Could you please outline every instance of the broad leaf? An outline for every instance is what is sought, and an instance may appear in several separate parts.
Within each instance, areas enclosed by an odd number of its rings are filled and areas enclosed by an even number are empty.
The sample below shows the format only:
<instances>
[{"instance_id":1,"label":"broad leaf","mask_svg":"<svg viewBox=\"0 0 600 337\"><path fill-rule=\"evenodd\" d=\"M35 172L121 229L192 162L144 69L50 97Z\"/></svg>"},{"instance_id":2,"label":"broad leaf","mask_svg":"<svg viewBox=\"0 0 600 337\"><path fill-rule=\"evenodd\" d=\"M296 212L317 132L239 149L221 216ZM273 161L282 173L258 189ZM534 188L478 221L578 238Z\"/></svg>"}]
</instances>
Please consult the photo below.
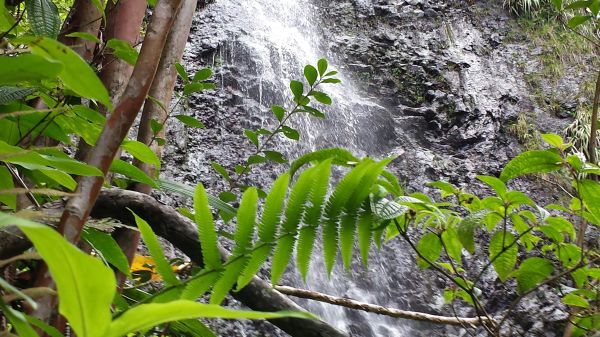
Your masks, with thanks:
<instances>
[{"instance_id":1,"label":"broad leaf","mask_svg":"<svg viewBox=\"0 0 600 337\"><path fill-rule=\"evenodd\" d=\"M557 171L562 167L562 160L561 156L554 152L549 150L536 150L534 151L529 151L522 153L510 161L505 167L500 175L500 179L505 182L521 175L532 173L541 173Z\"/></svg>"},{"instance_id":2,"label":"broad leaf","mask_svg":"<svg viewBox=\"0 0 600 337\"><path fill-rule=\"evenodd\" d=\"M129 163L119 159L114 159L109 169L111 172L120 174L135 181L149 185L155 188L159 188L155 181L146 175L146 173Z\"/></svg>"},{"instance_id":3,"label":"broad leaf","mask_svg":"<svg viewBox=\"0 0 600 337\"><path fill-rule=\"evenodd\" d=\"M304 75L309 85L311 86L316 82L318 75L317 70L314 66L310 65L306 65L304 69Z\"/></svg>"},{"instance_id":4,"label":"broad leaf","mask_svg":"<svg viewBox=\"0 0 600 337\"><path fill-rule=\"evenodd\" d=\"M135 158L142 162L149 164L154 165L158 172L160 169L160 160L154 151L144 144L138 141L130 140L124 140L121 147Z\"/></svg>"},{"instance_id":5,"label":"broad leaf","mask_svg":"<svg viewBox=\"0 0 600 337\"><path fill-rule=\"evenodd\" d=\"M28 37L19 39L23 42L28 44L34 54L42 56L51 61L56 61L62 63L63 67L58 76L69 89L83 97L93 99L98 101L110 109L112 107L108 93L106 89L89 64L70 48L50 38L38 37Z\"/></svg>"},{"instance_id":6,"label":"broad leaf","mask_svg":"<svg viewBox=\"0 0 600 337\"><path fill-rule=\"evenodd\" d=\"M503 231L497 231L491 238L489 246L489 257L492 264L501 281L505 282L508 278L514 267L517 261L518 248L515 242L516 239L512 233Z\"/></svg>"},{"instance_id":7,"label":"broad leaf","mask_svg":"<svg viewBox=\"0 0 600 337\"><path fill-rule=\"evenodd\" d=\"M60 30L61 21L59 17L58 9L54 3L50 0L25 0L25 5L27 12L27 17L33 33L38 36L44 36L49 38L56 39Z\"/></svg>"},{"instance_id":8,"label":"broad leaf","mask_svg":"<svg viewBox=\"0 0 600 337\"><path fill-rule=\"evenodd\" d=\"M0 212L0 225L17 224L33 243L38 252L44 259L56 284L59 298L59 312L66 317L74 331L80 336L91 337L104 337L111 320L110 307L115 293L116 283L113 272L100 261L81 251L67 241L52 228Z\"/></svg>"},{"instance_id":9,"label":"broad leaf","mask_svg":"<svg viewBox=\"0 0 600 337\"><path fill-rule=\"evenodd\" d=\"M101 231L93 228L85 228L82 234L82 238L88 242L92 247L102 258L115 267L122 273L125 275L130 276L129 264L127 259L117 243L110 234Z\"/></svg>"},{"instance_id":10,"label":"broad leaf","mask_svg":"<svg viewBox=\"0 0 600 337\"><path fill-rule=\"evenodd\" d=\"M489 214L489 210L483 210L470 214L461 220L457 226L457 231L458 237L464 248L472 254L475 250L474 239L474 233L475 229L480 227L485 217Z\"/></svg>"},{"instance_id":11,"label":"broad leaf","mask_svg":"<svg viewBox=\"0 0 600 337\"><path fill-rule=\"evenodd\" d=\"M538 257L531 257L527 259L520 265L518 270L513 273L516 276L519 293L523 293L535 287L553 273L554 268L551 262L546 259Z\"/></svg>"},{"instance_id":12,"label":"broad leaf","mask_svg":"<svg viewBox=\"0 0 600 337\"><path fill-rule=\"evenodd\" d=\"M313 319L316 317L306 312L283 311L281 312L270 312L244 311L229 309L216 305L204 304L186 300L179 300L166 303L154 304L146 304L138 306L127 311L112 322L109 329L104 337L122 337L134 332L148 329L152 327L166 322L203 317L205 318L250 319L267 319L293 317L307 319Z\"/></svg>"},{"instance_id":13,"label":"broad leaf","mask_svg":"<svg viewBox=\"0 0 600 337\"><path fill-rule=\"evenodd\" d=\"M55 60L47 60L46 58L36 55L26 54L13 57L4 56L0 56L0 84L15 84L27 81L40 81L44 79L54 79L63 69L63 64Z\"/></svg>"}]
</instances>

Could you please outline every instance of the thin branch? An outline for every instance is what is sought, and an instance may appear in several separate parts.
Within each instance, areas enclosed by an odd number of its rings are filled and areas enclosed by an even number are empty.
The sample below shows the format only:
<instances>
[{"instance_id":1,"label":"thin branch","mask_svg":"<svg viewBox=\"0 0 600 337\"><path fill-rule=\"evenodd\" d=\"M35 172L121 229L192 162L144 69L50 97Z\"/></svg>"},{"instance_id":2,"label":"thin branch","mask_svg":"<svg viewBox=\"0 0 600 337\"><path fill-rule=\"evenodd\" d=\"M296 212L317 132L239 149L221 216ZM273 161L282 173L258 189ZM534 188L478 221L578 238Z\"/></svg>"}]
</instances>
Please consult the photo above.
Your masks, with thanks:
<instances>
[{"instance_id":1,"label":"thin branch","mask_svg":"<svg viewBox=\"0 0 600 337\"><path fill-rule=\"evenodd\" d=\"M473 326L480 325L482 321L487 322L491 319L487 317L454 317L442 316L413 311L409 311L385 307L378 305L362 302L347 298L338 297L314 291L286 286L275 286L274 289L284 294L296 297L314 300L335 305L397 318L401 318L442 324L463 326L466 324Z\"/></svg>"}]
</instances>

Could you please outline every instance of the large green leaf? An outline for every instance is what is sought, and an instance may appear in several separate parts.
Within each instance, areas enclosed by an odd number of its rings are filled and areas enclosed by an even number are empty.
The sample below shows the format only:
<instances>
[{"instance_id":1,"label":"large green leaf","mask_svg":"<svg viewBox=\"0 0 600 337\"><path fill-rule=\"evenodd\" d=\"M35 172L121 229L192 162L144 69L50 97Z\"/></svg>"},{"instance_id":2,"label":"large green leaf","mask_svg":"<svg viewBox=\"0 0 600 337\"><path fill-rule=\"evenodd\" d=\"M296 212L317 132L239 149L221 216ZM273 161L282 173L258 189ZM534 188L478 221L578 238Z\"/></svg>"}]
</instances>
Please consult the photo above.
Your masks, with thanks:
<instances>
[{"instance_id":1,"label":"large green leaf","mask_svg":"<svg viewBox=\"0 0 600 337\"><path fill-rule=\"evenodd\" d=\"M421 238L417 244L417 250L424 258L417 258L417 264L422 268L429 268L430 264L438 260L441 254L442 250L442 246L440 238L434 233L428 232Z\"/></svg>"},{"instance_id":2,"label":"large green leaf","mask_svg":"<svg viewBox=\"0 0 600 337\"><path fill-rule=\"evenodd\" d=\"M296 235L306 207L306 203L309 197L311 189L314 183L314 174L315 168L314 167L305 171L301 174L291 190L289 195L287 207L285 211L285 220L279 233L287 236L280 238L277 243L273 257L272 263L271 280L272 284L276 284L285 270L292 255L294 245L296 241Z\"/></svg>"},{"instance_id":3,"label":"large green leaf","mask_svg":"<svg viewBox=\"0 0 600 337\"><path fill-rule=\"evenodd\" d=\"M551 150L535 150L521 153L507 164L500 175L500 179L505 182L521 175L532 173L541 173L557 171L562 167L562 159L560 155Z\"/></svg>"},{"instance_id":4,"label":"large green leaf","mask_svg":"<svg viewBox=\"0 0 600 337\"><path fill-rule=\"evenodd\" d=\"M258 236L261 241L269 243L275 239L275 234L281 220L281 215L289 182L290 175L286 173L282 175L274 182L272 187L266 198L259 227Z\"/></svg>"},{"instance_id":5,"label":"large green leaf","mask_svg":"<svg viewBox=\"0 0 600 337\"><path fill-rule=\"evenodd\" d=\"M254 229L256 224L256 215L258 195L257 191L255 187L249 187L244 193L238 210L236 231L235 231L234 236L235 246L233 250L233 255L240 255L244 254L250 250L254 233Z\"/></svg>"},{"instance_id":6,"label":"large green leaf","mask_svg":"<svg viewBox=\"0 0 600 337\"><path fill-rule=\"evenodd\" d=\"M186 300L178 300L167 303L153 304L146 304L138 306L129 310L112 322L110 328L105 335L105 337L120 337L125 336L129 333L148 329L154 326L167 322L201 317L208 318L247 319L269 319L291 317L310 319L315 319L315 316L305 312L284 311L278 312L268 312L244 311L229 309L216 305L204 304Z\"/></svg>"},{"instance_id":7,"label":"large green leaf","mask_svg":"<svg viewBox=\"0 0 600 337\"><path fill-rule=\"evenodd\" d=\"M317 165L315 169L313 185L311 189L309 201L310 206L308 206L304 215L303 221L306 225L299 232L296 256L297 266L304 280L306 280L315 243L318 226L320 222L323 206L329 185L329 179L331 171L331 159L324 161Z\"/></svg>"},{"instance_id":8,"label":"large green leaf","mask_svg":"<svg viewBox=\"0 0 600 337\"><path fill-rule=\"evenodd\" d=\"M517 261L518 248L515 242L516 239L512 233L503 231L498 231L491 237L489 248L489 256L490 260L493 260L492 264L501 281L505 282L512 271Z\"/></svg>"},{"instance_id":9,"label":"large green leaf","mask_svg":"<svg viewBox=\"0 0 600 337\"><path fill-rule=\"evenodd\" d=\"M475 249L474 236L474 232L476 228L480 227L485 217L489 214L490 210L483 210L468 215L460 221L457 227L457 231L458 237L464 248L471 253L473 253Z\"/></svg>"},{"instance_id":10,"label":"large green leaf","mask_svg":"<svg viewBox=\"0 0 600 337\"><path fill-rule=\"evenodd\" d=\"M7 9L5 4L5 0L0 0L0 31L3 32L7 31L12 27L15 22L14 18Z\"/></svg>"},{"instance_id":11,"label":"large green leaf","mask_svg":"<svg viewBox=\"0 0 600 337\"><path fill-rule=\"evenodd\" d=\"M46 58L36 55L27 54L14 57L0 56L0 84L15 84L27 81L39 81L45 79L54 79L63 69L63 64L55 60L47 60Z\"/></svg>"},{"instance_id":12,"label":"large green leaf","mask_svg":"<svg viewBox=\"0 0 600 337\"><path fill-rule=\"evenodd\" d=\"M579 191L580 195L588 209L594 216L597 220L596 223L600 225L600 184L596 181L586 179L581 181L579 187Z\"/></svg>"},{"instance_id":13,"label":"large green leaf","mask_svg":"<svg viewBox=\"0 0 600 337\"><path fill-rule=\"evenodd\" d=\"M135 181L149 185L155 188L159 188L155 181L146 175L146 173L141 170L133 165L129 163L119 159L114 159L109 169L111 172L120 174Z\"/></svg>"},{"instance_id":14,"label":"large green leaf","mask_svg":"<svg viewBox=\"0 0 600 337\"><path fill-rule=\"evenodd\" d=\"M112 108L109 96L106 89L91 67L76 53L68 47L53 39L41 37L26 37L19 40L28 44L34 54L42 56L52 61L57 61L62 63L63 67L58 76L69 89L83 97L93 99L98 101L110 109Z\"/></svg>"},{"instance_id":15,"label":"large green leaf","mask_svg":"<svg viewBox=\"0 0 600 337\"><path fill-rule=\"evenodd\" d=\"M156 265L156 269L167 285L176 285L180 283L172 269L171 266L165 257L163 250L157 238L152 229L147 222L132 211L131 212L135 218L136 224L140 232L144 242Z\"/></svg>"},{"instance_id":16,"label":"large green leaf","mask_svg":"<svg viewBox=\"0 0 600 337\"><path fill-rule=\"evenodd\" d=\"M158 172L160 169L160 160L153 150L145 144L138 141L130 140L124 140L121 147L135 158L142 162L154 165Z\"/></svg>"},{"instance_id":17,"label":"large green leaf","mask_svg":"<svg viewBox=\"0 0 600 337\"><path fill-rule=\"evenodd\" d=\"M115 292L116 284L114 273L100 261L81 251L67 241L52 228L4 213L0 213L0 226L11 225L18 225L31 241L48 266L50 272L56 284L59 298L59 312L66 317L73 330L81 337L104 337L111 320L110 308Z\"/></svg>"},{"instance_id":18,"label":"large green leaf","mask_svg":"<svg viewBox=\"0 0 600 337\"><path fill-rule=\"evenodd\" d=\"M553 264L549 260L538 257L531 257L526 259L513 274L516 276L518 289L521 294L533 288L549 276L551 275L554 269Z\"/></svg>"},{"instance_id":19,"label":"large green leaf","mask_svg":"<svg viewBox=\"0 0 600 337\"><path fill-rule=\"evenodd\" d=\"M32 32L36 35L56 39L60 30L61 20L60 20L57 6L50 0L25 0L25 4L27 12L27 16Z\"/></svg>"}]
</instances>

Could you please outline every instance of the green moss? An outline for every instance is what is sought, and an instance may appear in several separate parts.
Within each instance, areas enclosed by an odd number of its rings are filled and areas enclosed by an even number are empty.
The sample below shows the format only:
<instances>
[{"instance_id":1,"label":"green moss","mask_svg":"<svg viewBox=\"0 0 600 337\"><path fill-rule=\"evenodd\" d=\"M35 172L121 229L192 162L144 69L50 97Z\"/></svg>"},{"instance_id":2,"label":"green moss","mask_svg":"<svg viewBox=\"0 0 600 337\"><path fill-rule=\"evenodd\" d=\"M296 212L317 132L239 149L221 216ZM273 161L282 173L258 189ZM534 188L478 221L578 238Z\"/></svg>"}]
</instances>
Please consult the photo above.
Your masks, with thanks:
<instances>
[{"instance_id":1,"label":"green moss","mask_svg":"<svg viewBox=\"0 0 600 337\"><path fill-rule=\"evenodd\" d=\"M525 113L520 113L515 123L511 124L508 128L509 132L513 134L518 140L521 145L527 150L531 150L540 149L542 146L541 138L539 132L534 125L530 123Z\"/></svg>"}]
</instances>

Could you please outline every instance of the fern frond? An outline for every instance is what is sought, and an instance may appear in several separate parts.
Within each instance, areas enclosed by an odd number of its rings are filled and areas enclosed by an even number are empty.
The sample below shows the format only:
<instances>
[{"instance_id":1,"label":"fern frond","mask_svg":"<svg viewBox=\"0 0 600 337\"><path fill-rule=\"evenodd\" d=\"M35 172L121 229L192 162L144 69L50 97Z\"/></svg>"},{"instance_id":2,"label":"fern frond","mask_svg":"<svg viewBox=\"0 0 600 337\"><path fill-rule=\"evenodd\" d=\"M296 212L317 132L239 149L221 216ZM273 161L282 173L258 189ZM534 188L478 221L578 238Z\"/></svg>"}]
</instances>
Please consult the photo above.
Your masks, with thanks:
<instances>
[{"instance_id":1,"label":"fern frond","mask_svg":"<svg viewBox=\"0 0 600 337\"><path fill-rule=\"evenodd\" d=\"M351 214L356 212L357 208L368 198L370 191L371 193L371 188L378 178L383 171L385 166L387 166L394 158L388 158L376 163L370 167L368 171L364 175L361 179L360 183L354 190L351 197L348 202L344 207L346 212Z\"/></svg>"},{"instance_id":2,"label":"fern frond","mask_svg":"<svg viewBox=\"0 0 600 337\"><path fill-rule=\"evenodd\" d=\"M367 266L371 240L373 234L372 225L374 219L370 210L365 210L360 213L358 224L358 240L362 263L365 268Z\"/></svg>"},{"instance_id":3,"label":"fern frond","mask_svg":"<svg viewBox=\"0 0 600 337\"><path fill-rule=\"evenodd\" d=\"M317 231L317 226L310 225L310 226L307 225L302 228L299 233L296 256L297 267L301 274L303 281L307 282L306 281L308 272L310 265L311 258L315 243Z\"/></svg>"},{"instance_id":4,"label":"fern frond","mask_svg":"<svg viewBox=\"0 0 600 337\"><path fill-rule=\"evenodd\" d=\"M313 167L303 172L293 186L289 195L288 202L285 212L285 220L279 232L281 237L278 241L275 250L272 263L271 281L274 285L279 280L290 260L296 239L296 235L305 209L305 205L310 194L311 188L313 184L313 180L315 168Z\"/></svg>"},{"instance_id":5,"label":"fern frond","mask_svg":"<svg viewBox=\"0 0 600 337\"><path fill-rule=\"evenodd\" d=\"M289 182L290 175L289 173L285 173L276 180L266 198L263 210L261 221L259 227L258 237L260 241L271 243L275 238L276 231L280 223L282 211Z\"/></svg>"},{"instance_id":6,"label":"fern frond","mask_svg":"<svg viewBox=\"0 0 600 337\"><path fill-rule=\"evenodd\" d=\"M325 209L325 221L323 225L323 246L324 258L328 274L331 274L337 251L338 239L338 219L344 206L355 190L366 172L374 162L368 158L362 161L341 180L328 200Z\"/></svg>"},{"instance_id":7,"label":"fern frond","mask_svg":"<svg viewBox=\"0 0 600 337\"><path fill-rule=\"evenodd\" d=\"M400 185L396 176L390 172L386 170L384 170L381 174L381 175L389 185L385 187L387 188L387 190L395 196L399 196L403 194L404 194L402 187Z\"/></svg>"},{"instance_id":8,"label":"fern frond","mask_svg":"<svg viewBox=\"0 0 600 337\"><path fill-rule=\"evenodd\" d=\"M344 214L341 219L340 234L340 247L341 255L344 267L346 271L349 271L353 253L354 247L354 241L357 221L355 213L351 213L347 214Z\"/></svg>"},{"instance_id":9,"label":"fern frond","mask_svg":"<svg viewBox=\"0 0 600 337\"><path fill-rule=\"evenodd\" d=\"M310 205L304 215L303 221L305 225L299 233L296 256L297 266L305 282L315 242L317 229L321 217L324 200L328 189L332 158L319 164L315 167L314 180L309 201Z\"/></svg>"},{"instance_id":10,"label":"fern frond","mask_svg":"<svg viewBox=\"0 0 600 337\"><path fill-rule=\"evenodd\" d=\"M238 257L232 256L229 263L225 266L225 270L222 274L218 281L214 284L209 303L214 304L220 305L223 300L235 284L239 276L243 270L246 263L248 259L247 257Z\"/></svg>"},{"instance_id":11,"label":"fern frond","mask_svg":"<svg viewBox=\"0 0 600 337\"><path fill-rule=\"evenodd\" d=\"M203 269L197 273L205 275L199 276L188 282L182 293L180 297L181 299L192 300L196 300L210 289L220 277L221 273L214 271L211 269Z\"/></svg>"},{"instance_id":12,"label":"fern frond","mask_svg":"<svg viewBox=\"0 0 600 337\"><path fill-rule=\"evenodd\" d=\"M255 187L250 187L243 194L239 209L238 209L236 230L234 236L235 246L233 250L233 255L235 256L244 254L251 248L254 231L256 215L258 194Z\"/></svg>"},{"instance_id":13,"label":"fern frond","mask_svg":"<svg viewBox=\"0 0 600 337\"><path fill-rule=\"evenodd\" d=\"M241 273L238 278L237 282L237 286L235 291L239 291L248 284L260 269L267 259L271 254L273 248L270 244L268 245L264 245L258 248L254 249L246 265Z\"/></svg>"},{"instance_id":14,"label":"fern frond","mask_svg":"<svg viewBox=\"0 0 600 337\"><path fill-rule=\"evenodd\" d=\"M161 189L169 192L174 193L187 198L194 199L195 195L195 190L193 187L177 182L162 179L158 179L157 183ZM219 210L220 214L226 215L227 219L233 218L236 214L236 210L230 205L223 201L217 197L207 193L208 204L212 207Z\"/></svg>"},{"instance_id":15,"label":"fern frond","mask_svg":"<svg viewBox=\"0 0 600 337\"><path fill-rule=\"evenodd\" d=\"M332 160L333 164L344 166L350 166L349 163L354 163L360 161L352 153L344 149L338 148L327 148L319 150L304 155L294 161L291 166L290 171L292 177L296 171L306 164L315 161L321 162L327 160Z\"/></svg>"},{"instance_id":16,"label":"fern frond","mask_svg":"<svg viewBox=\"0 0 600 337\"><path fill-rule=\"evenodd\" d=\"M205 266L211 269L218 269L221 265L221 259L218 247L217 236L212 214L209 208L206 191L201 183L198 184L195 191L194 200L195 219L198 227L199 238L201 245L202 254Z\"/></svg>"},{"instance_id":17,"label":"fern frond","mask_svg":"<svg viewBox=\"0 0 600 337\"><path fill-rule=\"evenodd\" d=\"M285 220L283 223L280 234L292 233L296 233L299 223L301 222L303 213L305 209L306 203L309 198L313 183L314 174L315 168L313 167L303 172L299 177L290 192L285 212Z\"/></svg>"}]
</instances>

